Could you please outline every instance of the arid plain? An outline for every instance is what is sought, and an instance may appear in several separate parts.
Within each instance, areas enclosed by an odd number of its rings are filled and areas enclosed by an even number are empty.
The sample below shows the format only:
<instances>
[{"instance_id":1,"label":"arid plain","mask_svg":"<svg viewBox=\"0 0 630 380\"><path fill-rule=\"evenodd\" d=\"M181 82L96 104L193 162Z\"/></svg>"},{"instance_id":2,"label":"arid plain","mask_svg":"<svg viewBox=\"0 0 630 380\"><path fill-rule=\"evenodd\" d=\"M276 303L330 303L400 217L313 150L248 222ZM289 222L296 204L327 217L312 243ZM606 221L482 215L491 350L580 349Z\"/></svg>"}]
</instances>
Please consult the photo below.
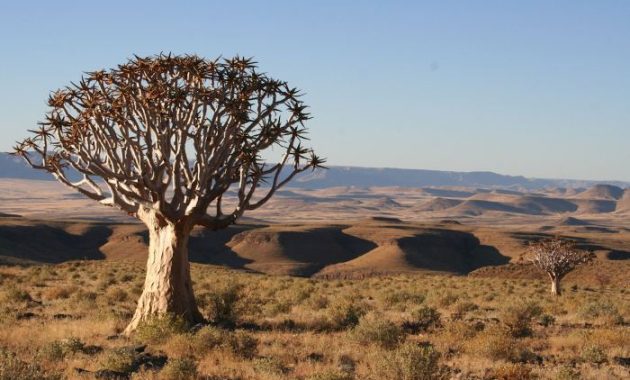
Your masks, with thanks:
<instances>
[{"instance_id":1,"label":"arid plain","mask_svg":"<svg viewBox=\"0 0 630 380\"><path fill-rule=\"evenodd\" d=\"M132 378L291 379L363 379L498 378L611 379L628 377L630 350L628 319L630 312L630 190L603 184L587 188L507 189L483 189L467 187L377 187L285 188L261 209L224 231L195 230L189 245L196 291L208 319L216 323L195 333L179 331L176 325L158 326L131 341L117 336L132 312L141 287L148 240L144 226L116 210L95 204L52 181L1 179L0 184L0 259L5 265L0 270L5 298L0 341L16 353L16 363L38 363L27 369L41 376ZM527 243L553 236L574 239L580 248L594 251L596 259L571 273L563 282L565 293L559 299L548 294L548 281L527 262ZM430 343L431 351L415 352L413 341Z\"/></svg>"}]
</instances>

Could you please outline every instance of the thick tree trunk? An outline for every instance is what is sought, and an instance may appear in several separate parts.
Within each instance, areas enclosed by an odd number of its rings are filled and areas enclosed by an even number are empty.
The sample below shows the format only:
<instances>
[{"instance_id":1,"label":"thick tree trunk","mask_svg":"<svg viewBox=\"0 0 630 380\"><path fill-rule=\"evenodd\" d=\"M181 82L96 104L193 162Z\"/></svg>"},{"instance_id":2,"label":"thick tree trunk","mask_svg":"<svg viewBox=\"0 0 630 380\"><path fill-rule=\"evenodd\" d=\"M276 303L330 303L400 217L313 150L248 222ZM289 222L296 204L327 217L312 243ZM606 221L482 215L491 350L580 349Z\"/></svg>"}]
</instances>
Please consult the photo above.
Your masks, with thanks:
<instances>
[{"instance_id":1,"label":"thick tree trunk","mask_svg":"<svg viewBox=\"0 0 630 380\"><path fill-rule=\"evenodd\" d=\"M197 306L192 287L188 257L188 241L191 228L186 223L172 224L153 218L146 218L145 222L149 227L150 241L145 283L144 288L132 320L125 330L127 336L136 329L139 323L149 318L169 314L181 317L186 321L192 324L203 322L203 318Z\"/></svg>"},{"instance_id":2,"label":"thick tree trunk","mask_svg":"<svg viewBox=\"0 0 630 380\"><path fill-rule=\"evenodd\" d=\"M561 293L560 283L560 279L557 277L551 277L551 291L553 295L559 296Z\"/></svg>"}]
</instances>

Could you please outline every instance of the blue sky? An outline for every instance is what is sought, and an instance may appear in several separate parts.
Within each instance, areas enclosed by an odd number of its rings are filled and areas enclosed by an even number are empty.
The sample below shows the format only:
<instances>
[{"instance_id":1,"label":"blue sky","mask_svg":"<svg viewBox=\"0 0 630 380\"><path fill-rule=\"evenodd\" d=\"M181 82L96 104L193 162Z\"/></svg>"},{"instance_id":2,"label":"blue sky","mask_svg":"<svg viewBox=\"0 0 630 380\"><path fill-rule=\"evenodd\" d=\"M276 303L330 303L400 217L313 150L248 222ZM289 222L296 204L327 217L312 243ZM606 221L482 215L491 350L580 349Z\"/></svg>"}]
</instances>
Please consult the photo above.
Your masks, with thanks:
<instances>
[{"instance_id":1,"label":"blue sky","mask_svg":"<svg viewBox=\"0 0 630 380\"><path fill-rule=\"evenodd\" d=\"M345 165L473 171L484 170L538 177L630 180L630 1L395 1L90 1L16 1L0 3L0 150L6 150L42 117L48 92L80 78L81 72L115 66L134 54L147 55L161 52L194 53L208 57L240 55L255 56L261 70L304 90L314 118L310 123L312 145L334 165Z\"/></svg>"}]
</instances>

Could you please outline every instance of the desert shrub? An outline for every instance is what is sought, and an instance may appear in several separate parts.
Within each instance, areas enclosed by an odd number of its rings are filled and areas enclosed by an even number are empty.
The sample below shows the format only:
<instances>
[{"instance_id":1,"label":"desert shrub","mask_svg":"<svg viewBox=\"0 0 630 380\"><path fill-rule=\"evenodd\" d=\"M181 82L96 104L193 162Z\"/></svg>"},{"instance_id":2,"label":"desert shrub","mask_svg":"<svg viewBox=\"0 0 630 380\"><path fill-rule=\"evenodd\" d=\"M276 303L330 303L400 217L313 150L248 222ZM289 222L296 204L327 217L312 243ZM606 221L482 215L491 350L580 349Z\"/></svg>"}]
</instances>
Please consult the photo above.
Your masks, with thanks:
<instances>
[{"instance_id":1,"label":"desert shrub","mask_svg":"<svg viewBox=\"0 0 630 380\"><path fill-rule=\"evenodd\" d=\"M254 337L244 331L238 331L233 333L213 326L205 326L190 338L190 345L196 353L202 354L216 348L226 349L236 355L245 358L251 358L256 355L258 346L258 340Z\"/></svg>"},{"instance_id":2,"label":"desert shrub","mask_svg":"<svg viewBox=\"0 0 630 380\"><path fill-rule=\"evenodd\" d=\"M61 344L61 342L57 341L52 341L42 346L40 353L45 359L54 362L61 361L65 358L65 353Z\"/></svg>"},{"instance_id":3,"label":"desert shrub","mask_svg":"<svg viewBox=\"0 0 630 380\"><path fill-rule=\"evenodd\" d=\"M507 330L498 326L492 326L481 332L470 341L466 342L466 351L471 354L481 356L491 360L500 360L513 361L518 355L516 343L511 333Z\"/></svg>"},{"instance_id":4,"label":"desert shrub","mask_svg":"<svg viewBox=\"0 0 630 380\"><path fill-rule=\"evenodd\" d=\"M253 365L254 369L258 372L264 373L272 375L282 375L288 372L288 369L279 359L271 357L261 357L253 360Z\"/></svg>"},{"instance_id":5,"label":"desert shrub","mask_svg":"<svg viewBox=\"0 0 630 380\"><path fill-rule=\"evenodd\" d=\"M297 322L291 318L284 318L271 323L267 323L263 324L270 327L276 331L294 331L303 330L306 326L303 324ZM313 327L311 324L309 327Z\"/></svg>"},{"instance_id":6,"label":"desert shrub","mask_svg":"<svg viewBox=\"0 0 630 380\"><path fill-rule=\"evenodd\" d=\"M70 337L61 341L61 344L64 351L65 352L69 354L75 354L73 353L83 352L85 349L85 343L78 338L74 337Z\"/></svg>"},{"instance_id":7,"label":"desert shrub","mask_svg":"<svg viewBox=\"0 0 630 380\"><path fill-rule=\"evenodd\" d=\"M229 335L225 331L213 326L205 326L198 331L192 338L192 343L191 343L195 350L195 352L204 353L209 351L226 343L229 339Z\"/></svg>"},{"instance_id":8,"label":"desert shrub","mask_svg":"<svg viewBox=\"0 0 630 380\"><path fill-rule=\"evenodd\" d=\"M128 293L124 290L120 288L110 288L107 290L106 297L107 301L112 304L126 301L128 298Z\"/></svg>"},{"instance_id":9,"label":"desert shrub","mask_svg":"<svg viewBox=\"0 0 630 380\"><path fill-rule=\"evenodd\" d=\"M467 313L478 309L479 308L475 303L467 301L460 301L455 304L453 314L453 318L457 319L461 318L467 314Z\"/></svg>"},{"instance_id":10,"label":"desert shrub","mask_svg":"<svg viewBox=\"0 0 630 380\"><path fill-rule=\"evenodd\" d=\"M273 302L268 303L266 310L266 315L272 317L281 314L289 313L294 305L293 300L285 297L283 298L277 299Z\"/></svg>"},{"instance_id":11,"label":"desert shrub","mask_svg":"<svg viewBox=\"0 0 630 380\"><path fill-rule=\"evenodd\" d=\"M439 364L440 353L435 350L433 346L429 345L421 345L414 343L405 343L395 350L387 352L379 358L376 359L376 370L380 379L391 380L433 380L442 378L442 376Z\"/></svg>"},{"instance_id":12,"label":"desert shrub","mask_svg":"<svg viewBox=\"0 0 630 380\"><path fill-rule=\"evenodd\" d=\"M332 370L327 370L327 371L316 373L311 375L306 378L308 380L354 380L354 375L350 373L344 371Z\"/></svg>"},{"instance_id":13,"label":"desert shrub","mask_svg":"<svg viewBox=\"0 0 630 380\"><path fill-rule=\"evenodd\" d=\"M532 320L542 314L542 309L538 305L531 303L526 303L508 307L502 314L502 320L505 325L513 337L523 337L530 336L532 333L531 326Z\"/></svg>"},{"instance_id":14,"label":"desert shrub","mask_svg":"<svg viewBox=\"0 0 630 380\"><path fill-rule=\"evenodd\" d=\"M106 274L100 277L98 284L97 282L97 287L100 291L104 291L113 285L114 285L118 282L117 281L112 274Z\"/></svg>"},{"instance_id":15,"label":"desert shrub","mask_svg":"<svg viewBox=\"0 0 630 380\"><path fill-rule=\"evenodd\" d=\"M314 287L307 285L305 286L300 286L294 289L293 290L291 296L292 299L294 304L299 304L310 298L314 291Z\"/></svg>"},{"instance_id":16,"label":"desert shrub","mask_svg":"<svg viewBox=\"0 0 630 380\"><path fill-rule=\"evenodd\" d=\"M197 378L198 373L197 366L196 362L191 358L187 357L188 358L180 358L170 359L164 367L160 372L160 378L166 380L189 380Z\"/></svg>"},{"instance_id":17,"label":"desert shrub","mask_svg":"<svg viewBox=\"0 0 630 380\"><path fill-rule=\"evenodd\" d=\"M458 351L462 349L464 344L477 335L478 331L478 327L475 325L461 321L453 321L453 322L446 324L444 328L440 333L439 340L444 349Z\"/></svg>"},{"instance_id":18,"label":"desert shrub","mask_svg":"<svg viewBox=\"0 0 630 380\"><path fill-rule=\"evenodd\" d=\"M420 304L424 302L426 297L424 294L407 291L390 291L383 296L383 301L386 306L393 306L397 304L408 303Z\"/></svg>"},{"instance_id":19,"label":"desert shrub","mask_svg":"<svg viewBox=\"0 0 630 380\"><path fill-rule=\"evenodd\" d=\"M72 299L77 302L93 303L97 298L97 293L95 292L87 291L80 289L79 289L72 295Z\"/></svg>"},{"instance_id":20,"label":"desert shrub","mask_svg":"<svg viewBox=\"0 0 630 380\"><path fill-rule=\"evenodd\" d=\"M102 368L113 371L123 372L125 373L132 372L135 368L136 361L138 356L137 352L130 348L124 347L106 351L105 355L101 358L101 364Z\"/></svg>"},{"instance_id":21,"label":"desert shrub","mask_svg":"<svg viewBox=\"0 0 630 380\"><path fill-rule=\"evenodd\" d=\"M14 353L3 348L0 348L0 380L31 380L35 379L42 380L60 380L63 378L62 374L43 370L34 360L28 362L20 360Z\"/></svg>"},{"instance_id":22,"label":"desert shrub","mask_svg":"<svg viewBox=\"0 0 630 380\"><path fill-rule=\"evenodd\" d=\"M581 359L587 362L592 363L599 364L603 363L607 361L607 356L603 349L600 346L592 344L586 344L582 349L580 355Z\"/></svg>"},{"instance_id":23,"label":"desert shrub","mask_svg":"<svg viewBox=\"0 0 630 380\"><path fill-rule=\"evenodd\" d=\"M42 357L50 361L61 361L69 355L81 352L84 352L86 345L79 338L72 337L62 340L55 340L42 346L39 353Z\"/></svg>"},{"instance_id":24,"label":"desert shrub","mask_svg":"<svg viewBox=\"0 0 630 380\"><path fill-rule=\"evenodd\" d=\"M405 337L404 333L400 327L378 315L372 313L362 318L356 327L351 332L351 337L360 343L367 344L376 344L386 348L393 348L399 344Z\"/></svg>"},{"instance_id":25,"label":"desert shrub","mask_svg":"<svg viewBox=\"0 0 630 380\"><path fill-rule=\"evenodd\" d=\"M497 295L496 293L492 292L487 294L483 297L483 301L490 302L496 299Z\"/></svg>"},{"instance_id":26,"label":"desert shrub","mask_svg":"<svg viewBox=\"0 0 630 380\"><path fill-rule=\"evenodd\" d=\"M38 354L45 359L53 362L60 361L66 358L66 356L85 351L85 343L77 338L72 337L64 340L56 340L46 343L39 349Z\"/></svg>"},{"instance_id":27,"label":"desert shrub","mask_svg":"<svg viewBox=\"0 0 630 380\"><path fill-rule=\"evenodd\" d=\"M166 316L155 317L140 323L135 332L134 338L143 343L158 344L162 343L174 334L183 333L187 331L188 327L185 321L180 317L169 315L164 315Z\"/></svg>"},{"instance_id":28,"label":"desert shrub","mask_svg":"<svg viewBox=\"0 0 630 380\"><path fill-rule=\"evenodd\" d=\"M193 355L196 356L199 354L202 354L208 350L204 351L197 350L195 345L197 342L194 335L190 333L184 333L182 334L173 334L169 339L164 342L162 346L166 353L170 357L185 357Z\"/></svg>"},{"instance_id":29,"label":"desert shrub","mask_svg":"<svg viewBox=\"0 0 630 380\"><path fill-rule=\"evenodd\" d=\"M134 276L130 274L122 274L120 278L120 282L129 282L133 280L134 278Z\"/></svg>"},{"instance_id":30,"label":"desert shrub","mask_svg":"<svg viewBox=\"0 0 630 380\"><path fill-rule=\"evenodd\" d=\"M224 287L216 289L214 292L210 293L205 296L205 302L207 306L208 316L211 321L216 324L228 327L234 327L238 318L238 304L241 297L241 291L242 287L239 285L231 284Z\"/></svg>"},{"instance_id":31,"label":"desert shrub","mask_svg":"<svg viewBox=\"0 0 630 380\"><path fill-rule=\"evenodd\" d=\"M558 369L555 378L555 380L579 380L582 378L580 372L576 369L568 365L564 365Z\"/></svg>"},{"instance_id":32,"label":"desert shrub","mask_svg":"<svg viewBox=\"0 0 630 380\"><path fill-rule=\"evenodd\" d=\"M438 295L436 298L436 302L438 306L443 307L447 307L453 304L459 300L459 296L449 291L448 291Z\"/></svg>"},{"instance_id":33,"label":"desert shrub","mask_svg":"<svg viewBox=\"0 0 630 380\"><path fill-rule=\"evenodd\" d=\"M15 275L11 273L0 273L0 285L5 285L5 282L15 279ZM32 270L31 276L36 276L39 272L39 268L41 267L34 267Z\"/></svg>"},{"instance_id":34,"label":"desert shrub","mask_svg":"<svg viewBox=\"0 0 630 380\"><path fill-rule=\"evenodd\" d=\"M338 359L338 365L340 370L347 373L354 373L356 369L356 360L351 356L346 354L342 354Z\"/></svg>"},{"instance_id":35,"label":"desert shrub","mask_svg":"<svg viewBox=\"0 0 630 380\"><path fill-rule=\"evenodd\" d=\"M6 289L4 296L4 302L30 302L34 300L28 292L15 286L11 286Z\"/></svg>"},{"instance_id":36,"label":"desert shrub","mask_svg":"<svg viewBox=\"0 0 630 380\"><path fill-rule=\"evenodd\" d=\"M316 295L318 296L313 296L309 298L309 300L308 305L314 310L319 310L324 309L329 305L329 301L327 297L320 295Z\"/></svg>"},{"instance_id":37,"label":"desert shrub","mask_svg":"<svg viewBox=\"0 0 630 380\"><path fill-rule=\"evenodd\" d=\"M73 293L77 291L77 287L73 286L58 286L49 288L43 293L43 297L48 300L68 299Z\"/></svg>"},{"instance_id":38,"label":"desert shrub","mask_svg":"<svg viewBox=\"0 0 630 380\"><path fill-rule=\"evenodd\" d=\"M434 307L423 306L412 311L410 319L405 323L405 327L406 327L414 331L424 331L440 326L441 315Z\"/></svg>"},{"instance_id":39,"label":"desert shrub","mask_svg":"<svg viewBox=\"0 0 630 380\"><path fill-rule=\"evenodd\" d=\"M618 325L623 324L624 321L622 316L617 307L609 301L600 300L591 302L583 306L580 311L580 315L584 318L591 320L594 319L598 319L608 325Z\"/></svg>"},{"instance_id":40,"label":"desert shrub","mask_svg":"<svg viewBox=\"0 0 630 380\"><path fill-rule=\"evenodd\" d=\"M338 328L338 326L333 324L333 323L328 317L321 315L317 315L304 322L302 326L305 330L317 332L324 332L334 330Z\"/></svg>"},{"instance_id":41,"label":"desert shrub","mask_svg":"<svg viewBox=\"0 0 630 380\"><path fill-rule=\"evenodd\" d=\"M492 370L492 379L501 380L527 380L536 378L534 374L532 373L532 369L526 365L509 363L500 366Z\"/></svg>"},{"instance_id":42,"label":"desert shrub","mask_svg":"<svg viewBox=\"0 0 630 380\"><path fill-rule=\"evenodd\" d=\"M359 303L347 300L344 300L335 302L329 306L327 310L329 319L333 328L340 329L350 328L356 326L359 322L360 318L367 313L366 307Z\"/></svg>"},{"instance_id":43,"label":"desert shrub","mask_svg":"<svg viewBox=\"0 0 630 380\"><path fill-rule=\"evenodd\" d=\"M244 331L238 331L231 335L230 335L228 340L227 345L231 352L236 355L244 358L249 359L253 358L256 354L258 349L258 340L254 337Z\"/></svg>"},{"instance_id":44,"label":"desert shrub","mask_svg":"<svg viewBox=\"0 0 630 380\"><path fill-rule=\"evenodd\" d=\"M590 345L595 345L607 350L616 348L625 351L627 347L630 347L630 329L624 327L619 327L603 329L593 329L579 332L577 335L581 343L580 347L584 347Z\"/></svg>"},{"instance_id":45,"label":"desert shrub","mask_svg":"<svg viewBox=\"0 0 630 380\"><path fill-rule=\"evenodd\" d=\"M555 321L555 317L549 314L545 314L541 315L538 322L539 322L539 324L545 327L548 327L554 324L556 320Z\"/></svg>"}]
</instances>

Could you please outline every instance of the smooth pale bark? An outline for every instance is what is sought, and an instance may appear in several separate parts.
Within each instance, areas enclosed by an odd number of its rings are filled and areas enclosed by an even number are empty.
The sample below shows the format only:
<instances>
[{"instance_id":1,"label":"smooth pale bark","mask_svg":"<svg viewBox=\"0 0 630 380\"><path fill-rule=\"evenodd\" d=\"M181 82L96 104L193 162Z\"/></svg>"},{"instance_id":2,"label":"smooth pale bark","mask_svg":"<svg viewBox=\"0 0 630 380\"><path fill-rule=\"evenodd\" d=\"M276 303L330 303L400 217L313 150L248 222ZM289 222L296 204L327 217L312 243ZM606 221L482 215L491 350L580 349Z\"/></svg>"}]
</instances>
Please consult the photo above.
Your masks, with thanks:
<instances>
[{"instance_id":1,"label":"smooth pale bark","mask_svg":"<svg viewBox=\"0 0 630 380\"><path fill-rule=\"evenodd\" d=\"M170 314L180 317L192 324L203 322L203 318L197 306L192 287L188 257L188 245L189 235L192 228L188 223L172 224L159 219L154 215L142 218L149 227L150 244L144 288L132 320L125 330L127 336L136 329L139 323L152 317Z\"/></svg>"},{"instance_id":2,"label":"smooth pale bark","mask_svg":"<svg viewBox=\"0 0 630 380\"><path fill-rule=\"evenodd\" d=\"M559 296L561 293L560 283L560 279L557 277L550 276L551 278L551 291L553 295Z\"/></svg>"}]
</instances>

